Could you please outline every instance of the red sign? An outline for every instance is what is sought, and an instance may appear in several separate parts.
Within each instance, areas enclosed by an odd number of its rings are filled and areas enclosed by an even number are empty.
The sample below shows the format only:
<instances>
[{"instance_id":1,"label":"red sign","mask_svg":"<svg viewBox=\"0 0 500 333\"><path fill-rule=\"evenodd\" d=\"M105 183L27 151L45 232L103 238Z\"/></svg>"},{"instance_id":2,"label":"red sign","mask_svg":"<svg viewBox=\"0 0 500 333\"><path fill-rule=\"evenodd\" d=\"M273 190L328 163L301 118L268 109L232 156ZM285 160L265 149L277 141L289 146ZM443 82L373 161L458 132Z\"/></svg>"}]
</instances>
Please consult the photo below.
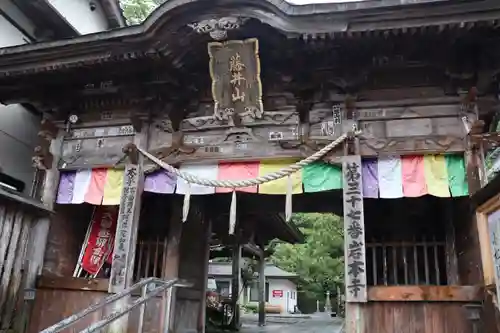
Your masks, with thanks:
<instances>
[{"instance_id":1,"label":"red sign","mask_svg":"<svg viewBox=\"0 0 500 333\"><path fill-rule=\"evenodd\" d=\"M283 290L273 290L272 293L272 297L275 298L282 298L283 296Z\"/></svg>"},{"instance_id":2,"label":"red sign","mask_svg":"<svg viewBox=\"0 0 500 333\"><path fill-rule=\"evenodd\" d=\"M118 206L97 206L94 213L90 227L89 225L90 231L83 258L82 257L81 267L87 272L91 274L97 274L103 265L105 261L110 262L111 254L113 251L114 242L118 213Z\"/></svg>"}]
</instances>

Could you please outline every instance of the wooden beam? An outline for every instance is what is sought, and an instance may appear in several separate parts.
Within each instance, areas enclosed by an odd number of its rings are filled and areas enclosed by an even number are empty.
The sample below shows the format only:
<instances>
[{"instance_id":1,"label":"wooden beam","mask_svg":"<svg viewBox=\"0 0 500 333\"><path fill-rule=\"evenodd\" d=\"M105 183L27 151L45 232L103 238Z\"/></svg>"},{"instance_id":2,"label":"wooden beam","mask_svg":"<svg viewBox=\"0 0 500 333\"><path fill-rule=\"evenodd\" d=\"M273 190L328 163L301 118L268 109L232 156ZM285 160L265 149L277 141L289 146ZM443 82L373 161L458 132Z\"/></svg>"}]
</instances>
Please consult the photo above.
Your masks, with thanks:
<instances>
[{"instance_id":1,"label":"wooden beam","mask_svg":"<svg viewBox=\"0 0 500 333\"><path fill-rule=\"evenodd\" d=\"M417 301L456 302L479 302L483 300L483 291L481 286L434 286L420 285L422 286L376 286L368 288L368 297L369 301Z\"/></svg>"},{"instance_id":2,"label":"wooden beam","mask_svg":"<svg viewBox=\"0 0 500 333\"><path fill-rule=\"evenodd\" d=\"M39 279L37 283L37 288L44 289L58 289L86 291L96 291L107 292L109 284L109 279L87 279L71 277L67 277L45 276L42 275Z\"/></svg>"}]
</instances>

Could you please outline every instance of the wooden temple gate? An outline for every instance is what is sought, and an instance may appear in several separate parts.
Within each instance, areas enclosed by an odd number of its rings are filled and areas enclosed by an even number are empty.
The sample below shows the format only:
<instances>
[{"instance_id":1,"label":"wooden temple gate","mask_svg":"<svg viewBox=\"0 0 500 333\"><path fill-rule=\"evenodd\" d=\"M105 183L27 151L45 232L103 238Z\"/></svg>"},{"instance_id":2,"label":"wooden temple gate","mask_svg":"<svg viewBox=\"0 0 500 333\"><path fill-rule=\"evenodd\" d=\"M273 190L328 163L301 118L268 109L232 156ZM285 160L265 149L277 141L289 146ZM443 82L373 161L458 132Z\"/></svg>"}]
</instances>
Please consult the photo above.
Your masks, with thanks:
<instances>
[{"instance_id":1,"label":"wooden temple gate","mask_svg":"<svg viewBox=\"0 0 500 333\"><path fill-rule=\"evenodd\" d=\"M30 103L43 112L47 122L58 130L50 151L44 146L36 150L36 163L47 170L44 192L51 193L56 203L29 331L36 332L145 277L182 278L194 282L193 287L177 290L171 312L170 332L204 331L206 279L210 245L221 244L231 250L236 273L242 253L263 259L265 245L274 238L297 243L301 235L287 220L293 207L294 212L329 212L344 216L346 251L346 332L494 332L493 324L477 325L476 316L487 324L497 310L480 307L485 298L479 234L468 196L480 189L482 151L474 139L481 120L488 121L497 104L498 27L499 5L492 1L471 2L441 1L395 5L391 2L294 6L278 0L215 1L208 8L204 1L167 0L141 25L63 41L0 49L0 102L5 103ZM249 184L203 186L207 183L251 179L274 173L315 153L340 137L339 143L318 160L281 179ZM150 332L164 329L165 300L160 297L147 306L145 330ZM160 168L139 151L145 151L198 180L175 175ZM240 294L240 276L235 273L232 295ZM128 332L137 330L137 316L128 317ZM94 317L81 322L81 329L100 318ZM112 326L111 331L126 331L127 325Z\"/></svg>"}]
</instances>

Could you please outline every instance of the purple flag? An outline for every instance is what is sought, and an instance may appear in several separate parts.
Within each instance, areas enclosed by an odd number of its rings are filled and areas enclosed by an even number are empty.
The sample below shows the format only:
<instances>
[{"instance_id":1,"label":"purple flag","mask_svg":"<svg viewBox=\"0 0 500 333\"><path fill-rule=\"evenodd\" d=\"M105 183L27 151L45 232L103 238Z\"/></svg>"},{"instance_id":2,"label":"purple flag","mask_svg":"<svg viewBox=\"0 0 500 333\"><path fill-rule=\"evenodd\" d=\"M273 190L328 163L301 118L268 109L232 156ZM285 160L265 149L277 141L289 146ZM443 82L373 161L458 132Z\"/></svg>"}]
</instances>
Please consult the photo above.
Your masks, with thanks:
<instances>
[{"instance_id":1,"label":"purple flag","mask_svg":"<svg viewBox=\"0 0 500 333\"><path fill-rule=\"evenodd\" d=\"M56 203L61 204L71 204L72 202L74 186L74 183L76 175L76 171L70 171L66 172L61 172L60 179L57 196Z\"/></svg>"},{"instance_id":2,"label":"purple flag","mask_svg":"<svg viewBox=\"0 0 500 333\"><path fill-rule=\"evenodd\" d=\"M377 172L377 159L368 159L363 161L362 166L363 188L363 196L366 198L379 198L378 170Z\"/></svg>"},{"instance_id":3,"label":"purple flag","mask_svg":"<svg viewBox=\"0 0 500 333\"><path fill-rule=\"evenodd\" d=\"M175 188L177 180L177 176L164 170L161 170L148 175L147 175L145 179L144 190L146 192L150 192L164 194L170 194L174 193Z\"/></svg>"}]
</instances>

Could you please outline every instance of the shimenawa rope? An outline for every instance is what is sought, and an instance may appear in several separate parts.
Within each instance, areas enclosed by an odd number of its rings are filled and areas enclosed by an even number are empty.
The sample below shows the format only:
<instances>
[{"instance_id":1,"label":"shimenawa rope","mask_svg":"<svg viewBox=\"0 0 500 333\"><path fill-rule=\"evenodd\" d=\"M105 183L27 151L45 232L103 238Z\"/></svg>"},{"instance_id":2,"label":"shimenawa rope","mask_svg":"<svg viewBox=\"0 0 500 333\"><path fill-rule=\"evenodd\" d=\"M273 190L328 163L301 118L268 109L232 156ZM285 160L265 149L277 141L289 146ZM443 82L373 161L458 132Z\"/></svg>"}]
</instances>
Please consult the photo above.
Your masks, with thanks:
<instances>
[{"instance_id":1,"label":"shimenawa rope","mask_svg":"<svg viewBox=\"0 0 500 333\"><path fill-rule=\"evenodd\" d=\"M292 204L291 198L292 192L292 181L290 175L298 171L304 167L318 160L331 150L344 141L348 137L347 134L343 134L320 150L308 157L302 160L280 170L256 178L243 180L220 180L204 179L188 173L183 172L176 168L166 163L139 147L136 149L144 156L165 170L185 180L188 184L188 188L184 198L183 217L183 221L186 221L189 210L190 192L190 188L189 184L195 184L214 187L232 188L233 192L230 213L230 233L234 233L234 228L236 217L236 199L235 188L254 186L259 185L289 176L287 184L287 193L285 213L287 222L291 218ZM362 131L354 131L354 136L360 135Z\"/></svg>"}]
</instances>

